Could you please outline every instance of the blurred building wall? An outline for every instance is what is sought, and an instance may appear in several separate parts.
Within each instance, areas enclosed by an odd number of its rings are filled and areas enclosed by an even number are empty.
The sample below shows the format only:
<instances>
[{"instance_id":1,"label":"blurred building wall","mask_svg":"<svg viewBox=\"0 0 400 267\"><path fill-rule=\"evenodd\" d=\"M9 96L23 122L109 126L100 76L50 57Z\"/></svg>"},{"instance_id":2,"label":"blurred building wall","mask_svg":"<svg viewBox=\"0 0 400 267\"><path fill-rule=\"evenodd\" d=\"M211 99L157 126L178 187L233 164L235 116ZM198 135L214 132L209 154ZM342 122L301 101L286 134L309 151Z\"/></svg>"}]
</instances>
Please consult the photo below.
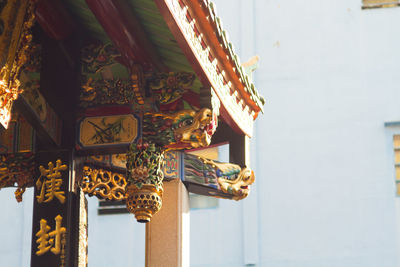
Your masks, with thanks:
<instances>
[{"instance_id":1,"label":"blurred building wall","mask_svg":"<svg viewBox=\"0 0 400 267\"><path fill-rule=\"evenodd\" d=\"M231 217L217 227L225 238L221 245L235 243L243 252L241 259L236 256L237 266L249 265L274 267L367 266L397 266L398 215L393 154L392 134L400 131L394 127L385 127L383 123L400 120L400 77L398 73L400 36L397 28L400 23L400 8L389 8L361 10L361 0L311 1L255 0L245 1L215 0L218 12L237 52L243 61L253 55L260 55L259 66L255 74L255 85L266 98L265 113L257 119L255 136L252 140L252 165L256 174L256 183L249 198L239 203L230 203L237 209L252 215L253 222L239 212L237 216L228 208L221 212ZM216 258L209 260L192 252L193 266L224 266L212 264ZM240 230L233 235L222 226L229 225L231 221L242 223ZM257 237L246 243L247 233ZM258 252L246 250L250 243ZM191 218L194 225L197 215L192 211ZM193 234L192 239L202 239Z\"/></svg>"}]
</instances>

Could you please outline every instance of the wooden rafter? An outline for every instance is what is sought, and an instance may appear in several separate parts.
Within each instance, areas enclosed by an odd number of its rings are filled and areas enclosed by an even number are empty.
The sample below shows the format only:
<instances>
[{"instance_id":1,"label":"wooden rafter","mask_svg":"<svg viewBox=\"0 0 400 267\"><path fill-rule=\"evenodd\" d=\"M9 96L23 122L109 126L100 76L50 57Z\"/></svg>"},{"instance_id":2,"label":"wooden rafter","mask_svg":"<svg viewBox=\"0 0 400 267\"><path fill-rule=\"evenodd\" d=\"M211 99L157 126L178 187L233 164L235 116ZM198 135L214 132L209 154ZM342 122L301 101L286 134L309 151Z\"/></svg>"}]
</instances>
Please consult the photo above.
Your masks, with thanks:
<instances>
[{"instance_id":1,"label":"wooden rafter","mask_svg":"<svg viewBox=\"0 0 400 267\"><path fill-rule=\"evenodd\" d=\"M151 42L149 41L138 20L125 1L113 0L106 0L102 1L94 0L86 0L87 4L117 48L130 66L131 67L135 64L139 64L143 66L144 69L151 69L161 71L168 71L168 70L161 60Z\"/></svg>"}]
</instances>

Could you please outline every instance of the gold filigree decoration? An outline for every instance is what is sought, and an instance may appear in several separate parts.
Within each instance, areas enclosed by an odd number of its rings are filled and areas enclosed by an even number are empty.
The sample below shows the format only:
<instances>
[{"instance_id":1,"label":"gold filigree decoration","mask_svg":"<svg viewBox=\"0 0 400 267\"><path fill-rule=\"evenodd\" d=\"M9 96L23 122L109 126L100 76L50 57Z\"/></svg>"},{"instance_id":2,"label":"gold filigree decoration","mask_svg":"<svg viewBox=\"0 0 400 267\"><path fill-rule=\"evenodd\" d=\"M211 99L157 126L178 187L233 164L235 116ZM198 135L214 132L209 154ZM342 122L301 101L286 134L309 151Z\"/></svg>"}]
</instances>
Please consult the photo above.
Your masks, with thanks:
<instances>
[{"instance_id":1,"label":"gold filigree decoration","mask_svg":"<svg viewBox=\"0 0 400 267\"><path fill-rule=\"evenodd\" d=\"M22 93L22 90L19 90L20 82L17 80L12 81L14 82L6 83L5 75L4 74L6 71L7 65L0 70L0 123L7 129L10 121L11 119L11 113L13 101L16 100L19 94Z\"/></svg>"},{"instance_id":2,"label":"gold filigree decoration","mask_svg":"<svg viewBox=\"0 0 400 267\"><path fill-rule=\"evenodd\" d=\"M125 189L127 185L126 178L121 174L101 169L93 169L87 166L83 166L83 178L80 185L84 193L88 194L90 196L95 196L100 199L115 200L125 200Z\"/></svg>"},{"instance_id":3,"label":"gold filigree decoration","mask_svg":"<svg viewBox=\"0 0 400 267\"><path fill-rule=\"evenodd\" d=\"M32 153L28 152L29 153L21 153L9 154L0 156L0 189L7 187L17 187L15 195L17 202L22 202L22 196L25 191L26 187L30 187L34 184L32 174L34 171L34 157Z\"/></svg>"},{"instance_id":4,"label":"gold filigree decoration","mask_svg":"<svg viewBox=\"0 0 400 267\"><path fill-rule=\"evenodd\" d=\"M30 30L34 23L35 18L34 13L34 6L33 1L26 1L19 5L17 1L12 1L7 7L7 11L5 16L8 20L6 24L7 28L0 41L0 48L2 53L7 51L7 58L0 63L5 65L3 65L0 71L0 122L7 130L11 115L12 103L18 98L19 94L23 91L20 86L19 76L21 72L21 69L27 61L31 46L32 36ZM2 58L6 57L2 54Z\"/></svg>"},{"instance_id":5,"label":"gold filigree decoration","mask_svg":"<svg viewBox=\"0 0 400 267\"><path fill-rule=\"evenodd\" d=\"M153 215L160 210L162 203L162 194L163 190L162 185L162 181L164 177L163 169L164 161L164 150L162 147L147 143L141 143L137 144L131 144L131 145L127 154L127 173L128 185L126 188L126 205L129 212L135 215L138 222L145 223L150 221Z\"/></svg>"},{"instance_id":6,"label":"gold filigree decoration","mask_svg":"<svg viewBox=\"0 0 400 267\"><path fill-rule=\"evenodd\" d=\"M156 186L151 184L144 184L139 188L133 184L126 187L126 204L127 208L130 213L134 214L138 222L145 223L149 222L154 214L160 210L162 206L162 200L163 188L161 187L156 188Z\"/></svg>"},{"instance_id":7,"label":"gold filigree decoration","mask_svg":"<svg viewBox=\"0 0 400 267\"><path fill-rule=\"evenodd\" d=\"M0 168L0 188L5 188L3 187L11 186L14 182L15 179L14 178L12 174L11 176L8 167L2 167L4 168Z\"/></svg>"}]
</instances>

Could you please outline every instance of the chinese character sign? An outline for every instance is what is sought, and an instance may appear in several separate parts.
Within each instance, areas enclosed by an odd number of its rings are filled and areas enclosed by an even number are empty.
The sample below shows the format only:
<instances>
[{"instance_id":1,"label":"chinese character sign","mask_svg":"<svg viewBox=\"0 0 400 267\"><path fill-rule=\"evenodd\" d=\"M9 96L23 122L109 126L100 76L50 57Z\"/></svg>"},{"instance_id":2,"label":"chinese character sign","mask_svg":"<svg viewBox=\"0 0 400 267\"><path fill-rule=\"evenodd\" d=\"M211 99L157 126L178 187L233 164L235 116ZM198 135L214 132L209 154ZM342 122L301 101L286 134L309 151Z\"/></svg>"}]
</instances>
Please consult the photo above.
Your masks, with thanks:
<instances>
[{"instance_id":1,"label":"chinese character sign","mask_svg":"<svg viewBox=\"0 0 400 267\"><path fill-rule=\"evenodd\" d=\"M62 218L59 214L55 218L55 229L51 232L51 227L47 225L47 221L44 219L40 219L40 230L36 234L37 240L36 238L36 243L38 244L37 248L36 255L41 256L49 251L56 255L60 254L61 250L61 238L65 239L66 228L61 226L62 224Z\"/></svg>"},{"instance_id":2,"label":"chinese character sign","mask_svg":"<svg viewBox=\"0 0 400 267\"><path fill-rule=\"evenodd\" d=\"M61 189L63 182L62 176L61 172L68 170L67 165L62 165L61 159L57 159L55 167L52 161L48 163L48 169L46 169L42 166L39 167L41 175L40 176L36 183L37 190L40 190L40 195L36 196L38 203L44 203L52 201L55 196L62 205L65 201L65 193Z\"/></svg>"},{"instance_id":3,"label":"chinese character sign","mask_svg":"<svg viewBox=\"0 0 400 267\"><path fill-rule=\"evenodd\" d=\"M68 204L76 202L74 193L69 189L73 187L72 151L66 150L55 150L53 151L42 151L36 152L35 156L36 168L35 166L34 183L35 187L34 198L33 227L31 251L31 267L63 266L64 267L72 264L75 249L71 247L71 240L75 240L75 234L70 232L69 226L79 210L72 210L69 214L68 209Z\"/></svg>"}]
</instances>

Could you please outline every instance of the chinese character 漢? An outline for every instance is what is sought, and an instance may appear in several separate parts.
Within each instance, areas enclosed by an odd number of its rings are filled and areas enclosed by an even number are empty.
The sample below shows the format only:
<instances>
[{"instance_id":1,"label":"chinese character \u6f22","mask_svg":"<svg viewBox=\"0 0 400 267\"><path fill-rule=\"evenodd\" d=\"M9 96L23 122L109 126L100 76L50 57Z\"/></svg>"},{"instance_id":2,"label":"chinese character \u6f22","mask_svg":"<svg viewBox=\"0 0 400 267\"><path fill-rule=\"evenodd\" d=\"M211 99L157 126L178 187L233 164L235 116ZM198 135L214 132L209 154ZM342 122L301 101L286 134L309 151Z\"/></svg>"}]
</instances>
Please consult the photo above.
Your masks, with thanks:
<instances>
[{"instance_id":1,"label":"chinese character \u6f22","mask_svg":"<svg viewBox=\"0 0 400 267\"><path fill-rule=\"evenodd\" d=\"M41 256L50 250L53 254L58 255L61 251L61 239L62 235L66 233L66 228L61 226L62 222L62 218L59 214L55 218L56 225L55 226L55 230L49 232L52 228L47 225L47 221L44 219L40 219L40 230L36 234L37 239L36 242L38 245L36 253L37 256Z\"/></svg>"},{"instance_id":2,"label":"chinese character \u6f22","mask_svg":"<svg viewBox=\"0 0 400 267\"><path fill-rule=\"evenodd\" d=\"M65 201L65 197L64 192L60 188L63 182L61 177L62 175L60 171L64 171L68 169L67 165L62 165L61 159L56 161L56 166L50 161L48 164L49 169L46 169L42 166L39 167L41 175L36 183L36 186L39 191L40 188L40 195L36 196L38 203L46 202L50 202L55 197L63 204Z\"/></svg>"}]
</instances>

